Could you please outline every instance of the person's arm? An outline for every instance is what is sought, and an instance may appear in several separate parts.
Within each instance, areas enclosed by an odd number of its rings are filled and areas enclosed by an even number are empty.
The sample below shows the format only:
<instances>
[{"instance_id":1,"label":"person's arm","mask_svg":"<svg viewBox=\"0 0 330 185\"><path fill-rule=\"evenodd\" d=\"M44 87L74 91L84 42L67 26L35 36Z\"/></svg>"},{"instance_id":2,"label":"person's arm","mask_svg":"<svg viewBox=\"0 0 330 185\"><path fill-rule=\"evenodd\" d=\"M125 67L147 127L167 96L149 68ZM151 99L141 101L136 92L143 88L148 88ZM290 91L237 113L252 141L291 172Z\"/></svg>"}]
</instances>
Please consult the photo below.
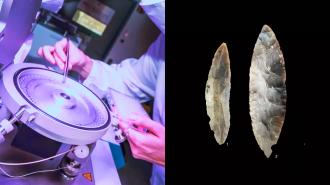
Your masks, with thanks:
<instances>
[{"instance_id":1,"label":"person's arm","mask_svg":"<svg viewBox=\"0 0 330 185\"><path fill-rule=\"evenodd\" d=\"M114 64L108 65L100 61L94 60L91 71L87 78L85 80L83 84L88 87L95 91L95 93L101 95L106 92L108 92L109 88L113 89L127 95L138 99L141 101L147 101L154 97L155 93L155 88L158 73L162 63L164 62L164 36L160 36L149 48L147 52L138 59L131 58L123 61L119 64Z\"/></svg>"},{"instance_id":2,"label":"person's arm","mask_svg":"<svg viewBox=\"0 0 330 185\"><path fill-rule=\"evenodd\" d=\"M146 53L138 59L128 59L117 65L112 65L108 66L102 62L94 61L92 71L84 83L86 85L93 89L99 89L104 92L109 87L110 87L124 93L132 95L141 100L146 100L151 97L154 97L156 87L157 79L161 69L164 65L165 41L165 19L164 17L165 1L156 4L141 4L145 11L162 32L155 42L151 45ZM165 129L164 125L153 120L146 116L136 115L131 115L131 117L126 120L121 120L119 124L121 128L126 135L134 158L141 159L153 163L165 166ZM105 84L102 85L102 79L108 77L110 80ZM145 1L141 3L146 3ZM143 131L148 130L148 132Z\"/></svg>"},{"instance_id":3,"label":"person's arm","mask_svg":"<svg viewBox=\"0 0 330 185\"><path fill-rule=\"evenodd\" d=\"M154 23L157 26L161 32L161 33L165 35L165 0L143 0L140 2L140 6L144 9L144 11L148 16Z\"/></svg>"},{"instance_id":4,"label":"person's arm","mask_svg":"<svg viewBox=\"0 0 330 185\"><path fill-rule=\"evenodd\" d=\"M108 65L100 61L93 60L92 70L87 78L84 82L85 85L96 91L97 94L101 94L111 88L130 96L137 98L142 101L147 101L154 96L155 86L158 72L161 62L164 62L165 40L165 0L142 0L140 4L148 16L155 24L161 32L160 36L157 39L149 48L147 52L138 59L129 58L123 61L119 64ZM106 83L104 79L116 79L114 80L108 80Z\"/></svg>"}]
</instances>

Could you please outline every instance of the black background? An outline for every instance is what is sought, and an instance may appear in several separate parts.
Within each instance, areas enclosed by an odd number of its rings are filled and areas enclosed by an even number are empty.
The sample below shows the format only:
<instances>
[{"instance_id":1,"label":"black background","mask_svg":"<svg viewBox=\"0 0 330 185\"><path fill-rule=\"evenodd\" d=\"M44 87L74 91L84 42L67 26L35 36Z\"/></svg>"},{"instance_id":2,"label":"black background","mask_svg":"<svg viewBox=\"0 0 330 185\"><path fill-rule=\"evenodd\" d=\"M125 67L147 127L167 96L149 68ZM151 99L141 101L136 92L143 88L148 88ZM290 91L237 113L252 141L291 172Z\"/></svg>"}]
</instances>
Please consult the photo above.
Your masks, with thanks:
<instances>
[{"instance_id":1,"label":"black background","mask_svg":"<svg viewBox=\"0 0 330 185\"><path fill-rule=\"evenodd\" d=\"M231 182L237 181L266 183L266 180L283 182L286 178L303 181L312 177L316 180L322 180L321 175L326 174L329 161L328 148L330 139L329 128L328 88L330 71L328 67L330 50L329 37L330 14L325 5L314 2L305 2L293 3L274 1L254 2L254 3L214 1L193 2L167 1L166 8L166 116L166 176L167 184L190 183L203 182L203 184L220 184L224 180ZM256 142L253 134L249 112L249 70L254 46L263 24L269 25L276 35L281 47L286 64L287 80L287 111L284 125L278 143L272 147L274 153L267 159ZM206 112L205 97L205 87L213 56L215 52L222 42L227 43L231 65L231 96L230 101L231 123L228 137L224 145L218 145L209 126L209 119Z\"/></svg>"}]
</instances>

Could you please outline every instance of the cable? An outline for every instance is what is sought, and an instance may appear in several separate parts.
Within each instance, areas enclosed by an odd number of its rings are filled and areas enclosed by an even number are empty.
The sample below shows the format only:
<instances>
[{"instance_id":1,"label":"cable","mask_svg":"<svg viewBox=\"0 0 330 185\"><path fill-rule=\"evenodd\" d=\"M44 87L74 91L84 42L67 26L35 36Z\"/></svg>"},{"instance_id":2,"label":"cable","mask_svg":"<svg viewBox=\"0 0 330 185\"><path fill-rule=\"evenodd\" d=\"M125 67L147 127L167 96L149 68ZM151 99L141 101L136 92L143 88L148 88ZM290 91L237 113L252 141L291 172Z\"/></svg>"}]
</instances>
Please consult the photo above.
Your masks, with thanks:
<instances>
[{"instance_id":1,"label":"cable","mask_svg":"<svg viewBox=\"0 0 330 185\"><path fill-rule=\"evenodd\" d=\"M26 165L40 163L51 159L56 158L60 156L64 155L74 150L75 148L75 147L65 152L57 154L57 155L47 158L35 161L20 163L13 163L1 162L0 160L0 165L11 166L17 166Z\"/></svg>"},{"instance_id":2,"label":"cable","mask_svg":"<svg viewBox=\"0 0 330 185\"><path fill-rule=\"evenodd\" d=\"M58 157L66 154L74 150L76 148L74 147L69 150L58 154L51 157L35 161L20 163L12 163L0 162L0 165L11 166L17 166L33 164L42 162ZM60 168L48 170L42 170L36 171L29 173L21 175L12 175L7 172L1 167L0 166L0 171L6 176L12 178L20 178L28 176L39 173L43 173L57 171L62 169L66 169L67 167Z\"/></svg>"},{"instance_id":3,"label":"cable","mask_svg":"<svg viewBox=\"0 0 330 185\"><path fill-rule=\"evenodd\" d=\"M42 170L36 171L29 173L21 175L15 176L17 175L12 175L7 172L2 168L0 166L0 171L2 171L5 176L12 178L20 178L28 176L35 174L40 173L52 172L64 169L68 168L66 167L60 168L48 170Z\"/></svg>"}]
</instances>

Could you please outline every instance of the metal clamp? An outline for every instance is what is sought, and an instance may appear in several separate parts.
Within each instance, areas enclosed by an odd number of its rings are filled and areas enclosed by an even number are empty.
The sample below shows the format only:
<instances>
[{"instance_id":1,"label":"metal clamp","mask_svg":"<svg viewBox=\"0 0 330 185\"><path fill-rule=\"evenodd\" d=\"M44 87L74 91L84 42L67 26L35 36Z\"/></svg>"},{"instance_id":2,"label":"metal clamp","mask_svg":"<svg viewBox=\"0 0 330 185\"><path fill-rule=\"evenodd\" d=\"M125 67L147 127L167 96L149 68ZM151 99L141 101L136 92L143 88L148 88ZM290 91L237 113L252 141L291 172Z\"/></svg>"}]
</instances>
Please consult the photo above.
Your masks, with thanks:
<instances>
[{"instance_id":1,"label":"metal clamp","mask_svg":"<svg viewBox=\"0 0 330 185\"><path fill-rule=\"evenodd\" d=\"M0 123L0 143L4 142L5 140L4 135L5 135L9 133L14 130L14 128L13 124L20 119L23 114L25 110L24 106L23 108L22 106L12 117L11 119L3 119Z\"/></svg>"},{"instance_id":2,"label":"metal clamp","mask_svg":"<svg viewBox=\"0 0 330 185\"><path fill-rule=\"evenodd\" d=\"M126 137L122 130L120 129L119 124L119 116L116 110L116 107L114 102L110 94L107 94L106 97L107 102L110 108L111 122L111 126L114 132L115 136L115 138L114 138L117 143L121 143L125 141L126 139Z\"/></svg>"},{"instance_id":3,"label":"metal clamp","mask_svg":"<svg viewBox=\"0 0 330 185\"><path fill-rule=\"evenodd\" d=\"M126 139L126 137L122 130L120 129L119 124L119 118L118 114L112 111L110 111L111 117L112 118L111 121L111 125L113 129L115 136L115 138L116 142L121 143L125 141Z\"/></svg>"}]
</instances>

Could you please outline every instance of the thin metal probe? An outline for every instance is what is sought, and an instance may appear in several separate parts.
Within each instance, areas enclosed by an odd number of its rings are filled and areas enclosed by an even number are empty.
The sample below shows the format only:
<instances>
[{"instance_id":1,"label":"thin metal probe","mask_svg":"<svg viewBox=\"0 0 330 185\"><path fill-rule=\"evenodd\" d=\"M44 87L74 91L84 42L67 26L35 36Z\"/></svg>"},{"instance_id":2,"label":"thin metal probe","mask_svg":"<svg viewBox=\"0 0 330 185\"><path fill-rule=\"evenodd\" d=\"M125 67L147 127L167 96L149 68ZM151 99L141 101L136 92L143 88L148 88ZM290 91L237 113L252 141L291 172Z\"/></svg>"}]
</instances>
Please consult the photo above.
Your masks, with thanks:
<instances>
[{"instance_id":1,"label":"thin metal probe","mask_svg":"<svg viewBox=\"0 0 330 185\"><path fill-rule=\"evenodd\" d=\"M70 42L69 36L66 36L67 42L67 47L66 54L67 58L64 69L64 74L63 72L64 77L62 83L65 83L68 73L69 59Z\"/></svg>"}]
</instances>

